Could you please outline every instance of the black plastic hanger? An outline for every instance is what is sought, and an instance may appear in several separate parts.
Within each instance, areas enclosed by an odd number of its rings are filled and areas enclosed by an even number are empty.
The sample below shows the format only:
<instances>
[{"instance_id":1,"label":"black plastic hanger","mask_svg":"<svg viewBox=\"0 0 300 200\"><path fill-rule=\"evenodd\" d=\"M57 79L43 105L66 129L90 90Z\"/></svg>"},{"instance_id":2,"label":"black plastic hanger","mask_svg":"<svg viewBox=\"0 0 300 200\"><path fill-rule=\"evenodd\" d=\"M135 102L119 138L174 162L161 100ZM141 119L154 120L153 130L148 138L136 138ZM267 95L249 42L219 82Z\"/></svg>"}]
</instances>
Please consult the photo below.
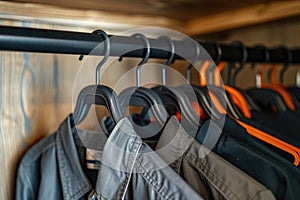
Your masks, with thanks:
<instances>
[{"instance_id":1,"label":"black plastic hanger","mask_svg":"<svg viewBox=\"0 0 300 200\"><path fill-rule=\"evenodd\" d=\"M163 36L159 39L164 39L168 41L169 42L171 54L169 58L163 66L162 73L162 84L163 85L152 88L152 90L156 92L162 99L164 103L164 105L170 112L168 113L172 115L176 114L173 112L179 112L181 115L181 123L184 129L189 132L198 130L200 119L195 113L185 92L184 93L185 89L176 87L167 87L166 84L166 73L165 71L168 66L172 63L175 53L175 46L172 40L167 36Z\"/></svg>"},{"instance_id":2,"label":"black plastic hanger","mask_svg":"<svg viewBox=\"0 0 300 200\"><path fill-rule=\"evenodd\" d=\"M280 70L279 75L279 82L283 84L284 80L284 75L286 72L293 58L293 56L291 52L288 48L284 46L280 46L280 49L286 53L287 58L285 63L284 64L282 69Z\"/></svg>"},{"instance_id":3,"label":"black plastic hanger","mask_svg":"<svg viewBox=\"0 0 300 200\"><path fill-rule=\"evenodd\" d=\"M240 61L238 66L236 67L235 68L232 78L232 79L229 85L236 86L236 78L237 76L244 67L245 63L246 63L248 55L247 50L243 43L238 41L235 41L231 43L231 44L240 48L242 52L242 57L241 61Z\"/></svg>"},{"instance_id":4,"label":"black plastic hanger","mask_svg":"<svg viewBox=\"0 0 300 200\"><path fill-rule=\"evenodd\" d=\"M263 89L252 88L247 90L247 94L264 110L266 110L274 112L283 112L288 110L288 109L284 101L278 93L273 90L265 88Z\"/></svg>"},{"instance_id":5,"label":"black plastic hanger","mask_svg":"<svg viewBox=\"0 0 300 200\"><path fill-rule=\"evenodd\" d=\"M177 112L181 113L180 105L179 104L176 95L166 87L166 68L173 62L175 53L175 46L173 42L169 37L165 36L162 36L158 39L166 40L169 44L169 48L170 56L167 61L163 64L161 74L162 85L156 86L152 88L151 89L160 96L167 111L170 116L175 114Z\"/></svg>"},{"instance_id":6,"label":"black plastic hanger","mask_svg":"<svg viewBox=\"0 0 300 200\"><path fill-rule=\"evenodd\" d=\"M121 111L117 95L116 95L112 89L107 86L100 84L100 70L103 65L107 60L109 56L110 52L110 41L108 36L105 32L101 30L97 30L92 33L98 34L104 38L105 54L103 59L98 65L96 71L96 85L91 85L86 87L82 89L77 99L77 100L74 112L74 118L75 124L78 124L84 120L92 104L103 105L107 108L115 123L117 123L122 117Z\"/></svg>"},{"instance_id":7,"label":"black plastic hanger","mask_svg":"<svg viewBox=\"0 0 300 200\"><path fill-rule=\"evenodd\" d=\"M226 84L232 86L236 86L236 78L238 74L243 68L248 56L247 53L247 51L243 43L239 41L235 41L231 42L231 44L237 47L241 48L242 52L242 59L239 63L239 65L237 68L235 62L236 61L228 62L227 69L227 79ZM232 70L234 70L234 72L232 75Z\"/></svg>"},{"instance_id":8,"label":"black plastic hanger","mask_svg":"<svg viewBox=\"0 0 300 200\"><path fill-rule=\"evenodd\" d=\"M253 100L257 105L259 105L262 110L274 111L279 112L283 112L289 109L280 94L279 94L274 90L265 88L261 88L260 87L256 88L248 89L246 92ZM254 47L257 48L261 48L265 50L265 63L269 62L270 54L267 48L261 45L258 45Z\"/></svg>"},{"instance_id":9,"label":"black plastic hanger","mask_svg":"<svg viewBox=\"0 0 300 200\"><path fill-rule=\"evenodd\" d=\"M286 61L283 66L279 73L279 81L282 85L284 81L284 75L286 72L293 58L293 56L291 52L288 48L284 46L280 46L281 50L285 52L287 57ZM288 87L286 88L290 95L291 95L293 103L294 103L297 108L300 108L300 88L296 87Z\"/></svg>"},{"instance_id":10,"label":"black plastic hanger","mask_svg":"<svg viewBox=\"0 0 300 200\"><path fill-rule=\"evenodd\" d=\"M208 94L208 90L214 94L217 98L218 99L220 104L225 107L226 104L227 109L232 116L236 118L240 118L243 116L242 115L238 108L234 104L232 99L229 94L224 91L224 89L214 85L213 80L211 84L210 82L209 89L206 87L194 85L193 86L194 89L200 104L208 115L209 116L214 119L218 119L222 114L218 112L218 111L215 107L214 110L211 106L212 104L210 95ZM217 60L216 58L217 63L221 60L222 52L220 45L216 44L217 56ZM209 69L205 72L205 76L208 73L213 73L213 70ZM189 67L186 69L189 70ZM200 76L199 74L199 78L201 78Z\"/></svg>"},{"instance_id":11,"label":"black plastic hanger","mask_svg":"<svg viewBox=\"0 0 300 200\"><path fill-rule=\"evenodd\" d=\"M200 87L197 85L192 85L193 91L197 98L198 102L203 109L205 113L206 116L211 116L213 112L211 106L211 100L209 95L207 92L207 88L205 87ZM189 63L185 70L185 74L187 82L188 83L190 84L190 73L191 69L193 66L198 60L200 56L200 48L199 44L195 44L195 49L196 51L194 59L192 62L193 63ZM192 95L194 94L186 94L188 95ZM199 79L201 78L199 74ZM187 91L185 92L187 93ZM201 116L201 113L200 114Z\"/></svg>"},{"instance_id":12,"label":"black plastic hanger","mask_svg":"<svg viewBox=\"0 0 300 200\"><path fill-rule=\"evenodd\" d=\"M157 126L163 127L168 117L168 113L163 107L163 102L159 95L150 89L141 86L141 70L142 66L146 63L149 58L151 49L149 41L143 34L138 34L133 35L132 37L136 37L142 39L146 46L146 54L142 61L137 65L136 72L136 82L137 86L128 88L122 91L119 95L121 105L124 113L129 105L134 106L140 106L144 107L143 113L147 113L150 111L154 117L156 121ZM146 116L138 116L143 119L150 116ZM152 131L148 129L149 133ZM144 135L148 135L145 132ZM137 129L139 127L134 127Z\"/></svg>"},{"instance_id":13,"label":"black plastic hanger","mask_svg":"<svg viewBox=\"0 0 300 200\"><path fill-rule=\"evenodd\" d=\"M226 109L230 115L237 119L239 119L243 117L242 113L241 112L234 103L232 98L230 94L223 88L213 85L216 83L212 83L213 86L210 89L210 90L218 99L221 104L222 105L226 105ZM217 66L221 60L222 56L222 52L223 54L221 47L218 43L215 43L215 46L217 50L218 55L217 53L216 66ZM227 82L227 84L230 84L231 80L231 71L233 67L234 63L232 62L233 63L229 63L227 67L228 67ZM211 73L213 73L213 71L208 71Z\"/></svg>"},{"instance_id":14,"label":"black plastic hanger","mask_svg":"<svg viewBox=\"0 0 300 200\"><path fill-rule=\"evenodd\" d=\"M215 47L216 53L216 58L214 60L216 66L218 66L221 60L222 56L222 49L220 45L221 44L214 42L216 43L210 43ZM206 72L207 82L209 85L213 85L215 84L214 81L214 77L215 79L214 74L215 70L217 70L216 68L212 67L210 68L208 68Z\"/></svg>"},{"instance_id":15,"label":"black plastic hanger","mask_svg":"<svg viewBox=\"0 0 300 200\"><path fill-rule=\"evenodd\" d=\"M248 54L247 50L245 46L242 42L238 41L233 41L232 44L240 48L241 48L242 54L242 58L237 67L235 67L233 74L232 79L230 82L230 86L239 92L245 99L247 103L249 110L261 111L261 109L259 107L253 100L245 91L240 89L241 88L236 87L236 79L241 70L243 69L247 60Z\"/></svg>"},{"instance_id":16,"label":"black plastic hanger","mask_svg":"<svg viewBox=\"0 0 300 200\"><path fill-rule=\"evenodd\" d=\"M295 86L291 86L286 88L287 90L291 95L294 103L297 107L299 110L300 106L297 102L300 102L300 88Z\"/></svg>"}]
</instances>

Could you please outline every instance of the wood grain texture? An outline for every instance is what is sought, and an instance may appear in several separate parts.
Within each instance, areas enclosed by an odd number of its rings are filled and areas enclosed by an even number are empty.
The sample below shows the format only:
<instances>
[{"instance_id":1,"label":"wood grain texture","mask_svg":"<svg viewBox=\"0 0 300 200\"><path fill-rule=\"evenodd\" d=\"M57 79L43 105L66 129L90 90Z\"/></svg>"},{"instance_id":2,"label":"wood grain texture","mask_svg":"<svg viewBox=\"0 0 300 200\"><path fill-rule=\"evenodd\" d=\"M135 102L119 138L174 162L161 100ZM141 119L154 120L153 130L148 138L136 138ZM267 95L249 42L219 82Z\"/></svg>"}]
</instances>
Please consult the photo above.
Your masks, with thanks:
<instances>
[{"instance_id":1,"label":"wood grain texture","mask_svg":"<svg viewBox=\"0 0 300 200\"><path fill-rule=\"evenodd\" d=\"M202 17L222 12L229 10L243 8L260 3L267 3L275 0L245 0L241 1L231 0L141 0L100 0L102 1L96 0L63 0L65 1L57 0L48 1L38 0L12 0L16 2L33 3L50 5L61 6L59 7L87 10L92 10L105 11L112 12L116 14L135 15L160 16L181 21L187 21L198 17Z\"/></svg>"},{"instance_id":2,"label":"wood grain texture","mask_svg":"<svg viewBox=\"0 0 300 200\"><path fill-rule=\"evenodd\" d=\"M190 35L199 35L228 30L235 28L272 21L293 16L300 15L300 1L283 1L279 2L274 2L267 4L261 4L241 9L231 10L222 13L218 13L214 15L209 15L209 16L191 20L186 27L187 31Z\"/></svg>"},{"instance_id":3,"label":"wood grain texture","mask_svg":"<svg viewBox=\"0 0 300 200\"><path fill-rule=\"evenodd\" d=\"M58 6L38 4L9 2L5 1L0 1L0 18L10 20L27 21L31 22L34 21L38 23L44 23L58 25L62 25L62 28L67 29L79 27L90 29L90 30L101 29L105 30L109 33L113 34L127 29L151 26L165 27L177 30L182 31L183 27L182 23L172 19L159 16L158 15L150 16L134 14L119 14L121 13L99 11L91 9L90 10L63 8ZM74 2L68 2L71 4Z\"/></svg>"},{"instance_id":4,"label":"wood grain texture","mask_svg":"<svg viewBox=\"0 0 300 200\"><path fill-rule=\"evenodd\" d=\"M76 70L79 66L78 56L72 56L48 54L38 54L18 52L0 52L0 150L0 161L1 165L0 176L0 199L7 200L14 199L13 196L14 183L18 164L22 156L28 148L47 135L55 131L59 124L72 110L72 89L66 90L66 88L72 88ZM60 29L59 26L7 20L1 20L0 25L19 26Z\"/></svg>"},{"instance_id":5,"label":"wood grain texture","mask_svg":"<svg viewBox=\"0 0 300 200\"><path fill-rule=\"evenodd\" d=\"M257 24L289 17L293 16L300 15L300 1L282 1L254 0L235 2L237 1L202 1L197 3L194 1L184 3L180 1L174 4L184 6L179 8L174 8L168 11L171 7L162 11L159 9L153 9L151 13L146 12L148 8L145 3L132 1L132 6L121 6L124 10L129 9L128 12L122 11L117 8L126 3L123 1L115 0L112 2L99 2L94 0L84 1L51 1L50 6L43 1L37 0L17 0L14 2L0 1L0 18L5 19L36 21L40 23L59 24L71 27L85 27L92 30L101 28L112 34L128 29L141 27L154 26L170 28L190 35L200 35L228 30L241 27ZM178 16L184 15L191 16L187 19ZM139 12L131 13L130 8ZM105 5L111 9L102 9ZM166 4L174 5L170 1Z\"/></svg>"}]
</instances>

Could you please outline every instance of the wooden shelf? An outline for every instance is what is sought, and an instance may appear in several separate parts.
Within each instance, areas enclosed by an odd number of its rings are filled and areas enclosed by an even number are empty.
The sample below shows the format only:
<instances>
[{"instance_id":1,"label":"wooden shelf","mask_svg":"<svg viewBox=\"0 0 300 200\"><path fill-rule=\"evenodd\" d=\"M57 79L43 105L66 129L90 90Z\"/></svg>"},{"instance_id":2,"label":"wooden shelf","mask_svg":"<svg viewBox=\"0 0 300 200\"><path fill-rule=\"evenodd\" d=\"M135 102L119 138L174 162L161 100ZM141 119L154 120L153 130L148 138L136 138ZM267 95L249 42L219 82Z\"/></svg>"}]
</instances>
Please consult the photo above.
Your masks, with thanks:
<instances>
[{"instance_id":1,"label":"wooden shelf","mask_svg":"<svg viewBox=\"0 0 300 200\"><path fill-rule=\"evenodd\" d=\"M12 1L0 1L0 18L10 18L22 20L37 20L49 22L55 24L69 24L92 28L101 28L110 31L120 31L132 28L150 26L156 26L170 28L191 35L195 36L228 30L241 27L268 22L294 16L300 15L300 0L289 1L255 0L247 0L238 2L233 0L203 0L199 2L198 0L190 0L186 1L182 0L166 0L162 1L158 0L139 1L135 0L130 0L130 6L119 6L125 3L121 0L104 0L100 2L97 0L89 0L85 1L73 0L71 1L75 3L65 3L71 0L45 2L41 0L16 0ZM153 2L156 2L155 6Z\"/></svg>"},{"instance_id":2,"label":"wooden shelf","mask_svg":"<svg viewBox=\"0 0 300 200\"><path fill-rule=\"evenodd\" d=\"M227 30L251 25L263 23L289 17L294 16L300 15L300 1L283 1L281 2L275 2L267 4L261 4L246 8L228 11L214 15L209 16L191 20L186 26L187 32L191 35L198 35L205 34Z\"/></svg>"}]
</instances>

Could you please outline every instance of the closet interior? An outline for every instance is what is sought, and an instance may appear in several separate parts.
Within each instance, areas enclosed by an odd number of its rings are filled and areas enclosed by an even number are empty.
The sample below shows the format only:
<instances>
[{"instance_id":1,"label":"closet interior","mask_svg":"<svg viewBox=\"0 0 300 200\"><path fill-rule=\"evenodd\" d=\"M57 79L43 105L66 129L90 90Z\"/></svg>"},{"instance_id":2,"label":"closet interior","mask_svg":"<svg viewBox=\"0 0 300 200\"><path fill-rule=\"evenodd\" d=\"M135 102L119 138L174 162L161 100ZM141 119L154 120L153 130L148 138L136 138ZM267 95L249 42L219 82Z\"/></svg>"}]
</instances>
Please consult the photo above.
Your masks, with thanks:
<instances>
[{"instance_id":1,"label":"closet interior","mask_svg":"<svg viewBox=\"0 0 300 200\"><path fill-rule=\"evenodd\" d=\"M38 0L16 0L12 1L0 1L0 93L0 128L1 144L0 199L211 199L300 199L300 137L298 133L300 126L300 1L251 0L242 2L230 1L170 1L156 0L123 2L119 0L107 1L59 1L45 2Z\"/></svg>"}]
</instances>

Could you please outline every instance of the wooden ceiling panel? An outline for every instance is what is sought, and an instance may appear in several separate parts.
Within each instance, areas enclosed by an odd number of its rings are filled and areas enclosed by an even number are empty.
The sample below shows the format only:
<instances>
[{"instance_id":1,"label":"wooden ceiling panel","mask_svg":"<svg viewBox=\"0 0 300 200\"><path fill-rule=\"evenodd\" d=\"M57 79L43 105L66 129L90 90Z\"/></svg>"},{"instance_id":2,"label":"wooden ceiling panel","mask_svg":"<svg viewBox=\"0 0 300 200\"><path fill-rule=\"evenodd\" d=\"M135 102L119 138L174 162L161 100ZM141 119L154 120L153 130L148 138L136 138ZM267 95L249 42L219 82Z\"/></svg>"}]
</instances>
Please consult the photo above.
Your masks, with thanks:
<instances>
[{"instance_id":1,"label":"wooden ceiling panel","mask_svg":"<svg viewBox=\"0 0 300 200\"><path fill-rule=\"evenodd\" d=\"M87 21L86 20L105 22L111 22L120 27L124 24L138 26L160 26L170 28L192 35L198 35L229 30L235 28L273 21L289 17L300 15L300 0L238 0L145 0L74 0L54 0L50 1L38 0L9 0L4 2L0 0L6 7L1 10L11 9L17 14L21 14L25 16L33 12L37 16L43 15L45 20L48 16L71 19ZM18 5L16 9L12 8L5 4L11 4ZM45 7L46 13L42 10L35 10L40 6Z\"/></svg>"},{"instance_id":2,"label":"wooden ceiling panel","mask_svg":"<svg viewBox=\"0 0 300 200\"><path fill-rule=\"evenodd\" d=\"M234 9L243 8L253 5L261 3L268 3L275 0L244 0L240 1L232 0L132 0L128 1L122 0L84 0L86 1L78 0L53 0L49 1L39 0L10 0L13 1L18 2L35 3L52 5L70 8L90 10L94 10L115 12L119 14L123 14L152 15L166 17L182 21L188 20L222 12Z\"/></svg>"}]
</instances>

